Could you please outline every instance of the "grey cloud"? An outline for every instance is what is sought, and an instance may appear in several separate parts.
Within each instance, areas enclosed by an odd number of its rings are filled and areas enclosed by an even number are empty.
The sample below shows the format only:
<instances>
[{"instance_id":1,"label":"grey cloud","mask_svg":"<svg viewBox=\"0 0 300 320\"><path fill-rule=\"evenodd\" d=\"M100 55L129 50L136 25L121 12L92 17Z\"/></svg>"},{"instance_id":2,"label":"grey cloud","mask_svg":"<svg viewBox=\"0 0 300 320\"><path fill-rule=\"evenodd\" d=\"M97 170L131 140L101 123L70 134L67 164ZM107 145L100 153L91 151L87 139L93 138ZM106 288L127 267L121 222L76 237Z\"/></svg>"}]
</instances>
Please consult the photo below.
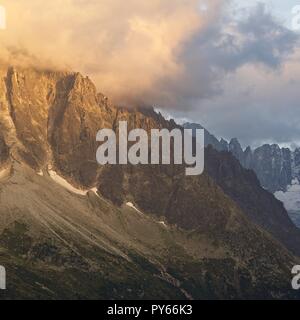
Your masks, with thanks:
<instances>
[{"instance_id":1,"label":"grey cloud","mask_svg":"<svg viewBox=\"0 0 300 320\"><path fill-rule=\"evenodd\" d=\"M299 102L300 70L299 35L288 29L273 17L262 4L258 4L241 19L234 21L227 16L222 16L216 24L210 26L200 34L194 37L182 54L182 59L185 63L186 71L185 75L181 80L172 84L171 91L178 93L177 102L177 109L172 112L180 118L186 117L193 121L197 120L218 136L226 138L238 137L244 145L259 145L265 142L276 142L282 144L298 143L300 139L300 115Z\"/></svg>"},{"instance_id":2,"label":"grey cloud","mask_svg":"<svg viewBox=\"0 0 300 320\"><path fill-rule=\"evenodd\" d=\"M250 64L257 65L257 68L266 68L273 72L278 70L293 53L299 44L299 36L279 23L266 9L264 5L259 4L248 12L247 16L237 21L227 16L220 16L218 21L210 25L204 30L193 37L193 38L186 46L179 59L184 64L185 72L181 79L166 79L167 83L164 83L165 90L170 92L170 96L175 92L177 93L172 101L172 106L176 105L179 108L197 108L201 104L203 99L209 99L215 96L223 94L223 86L227 74L236 72L239 68Z\"/></svg>"},{"instance_id":3,"label":"grey cloud","mask_svg":"<svg viewBox=\"0 0 300 320\"><path fill-rule=\"evenodd\" d=\"M254 62L262 63L271 68L278 68L286 58L294 49L297 44L299 44L299 38L297 34L280 24L271 14L267 12L265 6L259 3L249 16L247 20L239 22L237 29L240 35L244 37L243 45L233 58L240 63Z\"/></svg>"}]
</instances>

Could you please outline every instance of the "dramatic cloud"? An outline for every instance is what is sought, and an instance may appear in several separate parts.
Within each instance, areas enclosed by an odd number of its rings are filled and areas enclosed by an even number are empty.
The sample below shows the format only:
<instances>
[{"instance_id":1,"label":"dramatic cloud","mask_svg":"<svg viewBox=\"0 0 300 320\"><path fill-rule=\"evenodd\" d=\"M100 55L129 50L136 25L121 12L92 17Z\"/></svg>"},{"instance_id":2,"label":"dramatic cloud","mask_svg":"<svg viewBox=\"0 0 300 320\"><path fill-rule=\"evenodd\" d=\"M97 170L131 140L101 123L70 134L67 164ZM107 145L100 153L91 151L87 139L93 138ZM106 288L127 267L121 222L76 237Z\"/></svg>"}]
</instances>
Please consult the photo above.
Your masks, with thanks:
<instances>
[{"instance_id":1,"label":"dramatic cloud","mask_svg":"<svg viewBox=\"0 0 300 320\"><path fill-rule=\"evenodd\" d=\"M185 64L177 59L185 45L185 43L202 30L223 6L221 0L206 1L190 0L153 0L149 1L131 0L53 0L49 1L33 0L8 0L2 2L7 10L8 29L0 34L1 48L1 59L11 63L36 64L43 66L74 69L89 75L95 80L100 90L111 96L117 101L135 100L145 103L151 103L151 96L159 91L158 82L163 80L180 78Z\"/></svg>"},{"instance_id":2,"label":"dramatic cloud","mask_svg":"<svg viewBox=\"0 0 300 320\"><path fill-rule=\"evenodd\" d=\"M185 69L184 75L181 81L175 80L174 87L172 91L181 93L176 97L179 107L185 106L185 107L201 105L203 98L212 98L215 94L222 93L224 84L225 76L236 71L240 68L246 65L254 65L256 69L267 68L268 70L277 72L286 61L287 57L291 56L298 43L298 36L277 22L266 10L264 5L259 4L249 11L245 11L240 19L235 19L231 16L223 16L217 21L209 26L203 31L196 34L193 38L186 46L180 60L184 63ZM167 88L171 84L165 84ZM173 101L173 106L177 104Z\"/></svg>"},{"instance_id":3,"label":"dramatic cloud","mask_svg":"<svg viewBox=\"0 0 300 320\"><path fill-rule=\"evenodd\" d=\"M219 26L211 26L208 32L199 34L185 55L185 59L187 68L186 77L178 87L177 92L181 92L182 99L177 110L172 113L177 117L200 122L219 137L227 138L238 137L245 146L249 145L256 146L265 142L270 143L275 142L285 145L300 145L300 113L299 108L300 96L299 92L300 80L300 58L299 35L285 27L272 16L261 3L240 15L238 20L228 18L220 22Z\"/></svg>"},{"instance_id":4,"label":"dramatic cloud","mask_svg":"<svg viewBox=\"0 0 300 320\"><path fill-rule=\"evenodd\" d=\"M203 100L200 105L200 107L183 111L178 110L174 114L179 118L196 119L219 137L223 137L227 139L237 136L244 146L250 145L257 146L266 143L271 143L275 142L285 145L290 145L295 144L300 146L300 113L299 109L300 97L299 93L300 81L300 52L297 50L289 60L279 69L274 71L266 68L259 69L254 65L246 65L240 68L234 73L227 75L223 82L223 93L212 98Z\"/></svg>"},{"instance_id":5,"label":"dramatic cloud","mask_svg":"<svg viewBox=\"0 0 300 320\"><path fill-rule=\"evenodd\" d=\"M298 125L300 117L297 113L300 63L299 36L284 26L260 3L244 10L236 6L237 0L153 0L149 1L135 0L54 0L50 1L34 0L1 0L7 11L7 30L0 32L0 59L2 63L18 64L79 71L89 76L96 82L98 89L120 104L141 104L158 106L179 117L187 117L202 123L220 136L228 137L239 136L245 144L271 140L286 143L297 140L300 132ZM274 114L281 115L275 118Z\"/></svg>"}]
</instances>

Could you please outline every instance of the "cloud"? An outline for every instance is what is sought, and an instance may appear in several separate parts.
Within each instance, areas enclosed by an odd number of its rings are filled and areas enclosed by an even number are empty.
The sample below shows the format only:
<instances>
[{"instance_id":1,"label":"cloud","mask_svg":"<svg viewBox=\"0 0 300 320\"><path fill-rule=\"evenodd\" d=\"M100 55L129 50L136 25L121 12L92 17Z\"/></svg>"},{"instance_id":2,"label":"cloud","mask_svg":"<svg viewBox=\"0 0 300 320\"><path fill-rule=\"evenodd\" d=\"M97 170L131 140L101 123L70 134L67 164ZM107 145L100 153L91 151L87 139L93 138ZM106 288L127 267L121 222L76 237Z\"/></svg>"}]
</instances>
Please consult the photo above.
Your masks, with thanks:
<instances>
[{"instance_id":1,"label":"cloud","mask_svg":"<svg viewBox=\"0 0 300 320\"><path fill-rule=\"evenodd\" d=\"M211 99L202 100L200 107L182 111L178 110L174 113L178 118L183 117L195 120L196 119L219 137L223 137L229 140L233 137L237 137L242 143L245 148L247 145L258 146L264 143L278 143L282 145L291 145L295 143L300 145L300 120L299 103L300 99L299 95L300 77L300 51L296 50L289 60L284 63L280 68L274 71L267 68L258 69L255 65L245 65L233 73L227 75L223 83L223 93Z\"/></svg>"},{"instance_id":2,"label":"cloud","mask_svg":"<svg viewBox=\"0 0 300 320\"><path fill-rule=\"evenodd\" d=\"M276 142L284 145L299 144L300 136L299 88L300 82L300 58L299 35L285 27L271 15L261 3L238 15L238 20L227 15L221 17L217 24L211 25L203 32L196 35L189 44L183 55L186 71L181 82L175 81L173 91L179 93L172 105L178 106L173 115L177 118L187 118L191 121L198 121L219 137L230 139L235 136L240 139L244 146L250 145L257 146L265 142Z\"/></svg>"},{"instance_id":3,"label":"cloud","mask_svg":"<svg viewBox=\"0 0 300 320\"><path fill-rule=\"evenodd\" d=\"M232 72L246 63L260 63L270 67L278 67L286 56L292 51L296 39L294 34L275 21L262 5L258 5L254 10L244 14L244 20L236 20L229 11L231 1L213 0L154 0L150 1L130 0L54 0L50 1L32 0L2 0L7 11L8 29L0 33L1 47L1 59L14 64L36 65L52 68L66 68L79 71L92 77L100 90L120 103L134 102L148 104L156 104L162 107L194 107L198 100L212 96L221 92L222 87L219 82L227 72Z\"/></svg>"},{"instance_id":4,"label":"cloud","mask_svg":"<svg viewBox=\"0 0 300 320\"><path fill-rule=\"evenodd\" d=\"M178 57L186 42L194 35L202 30L214 14L214 9L222 7L221 0L210 0L206 7L205 15L200 5L207 1L189 0L153 0L149 1L131 0L54 0L50 1L32 0L6 0L2 1L7 11L8 29L0 33L1 49L0 58L4 61L16 64L30 65L31 64L49 67L73 69L89 75L96 81L98 88L106 94L112 96L117 102L132 100L137 100L144 103L151 103L151 96L159 91L158 82L163 80L180 78L184 66Z\"/></svg>"},{"instance_id":5,"label":"cloud","mask_svg":"<svg viewBox=\"0 0 300 320\"><path fill-rule=\"evenodd\" d=\"M250 11L248 18L244 21L239 21L236 26L237 33L240 39L238 44L236 45L234 54L230 57L234 64L239 65L247 63L260 63L272 68L278 68L293 51L299 39L298 35L284 26L272 16L271 12L268 12L264 4L258 3L256 7Z\"/></svg>"},{"instance_id":6,"label":"cloud","mask_svg":"<svg viewBox=\"0 0 300 320\"><path fill-rule=\"evenodd\" d=\"M254 65L256 69L267 69L275 72L281 68L282 66L292 54L299 44L299 36L295 33L280 24L267 10L264 5L259 3L259 4L243 12L242 18L237 19L225 10L219 15L218 19L204 29L194 35L181 54L180 58L185 69L180 82L178 79L165 84L164 88L171 88L170 93L175 92L179 93L172 102L173 106L183 107L187 108L201 105L203 99L210 99L217 95L222 94L227 75L235 72L240 68L246 65Z\"/></svg>"},{"instance_id":7,"label":"cloud","mask_svg":"<svg viewBox=\"0 0 300 320\"><path fill-rule=\"evenodd\" d=\"M155 105L181 117L189 117L200 121L218 135L226 137L236 136L241 137L243 142L248 143L266 139L285 140L294 139L299 133L297 125L291 126L292 119L300 120L294 114L297 107L298 87L300 79L296 74L299 67L299 36L285 27L261 4L256 5L244 10L237 9L231 0L153 0L149 1L133 0L54 0L50 1L32 0L2 0L1 4L5 6L7 11L7 30L0 32L0 60L4 63L39 66L45 68L66 69L78 71L90 76L95 82L99 90L110 97L118 104L136 104ZM251 122L252 132L246 134L244 128ZM281 115L280 119L274 120L274 111ZM278 134L279 125L284 133L280 138ZM283 105L289 112L282 112Z\"/></svg>"}]
</instances>

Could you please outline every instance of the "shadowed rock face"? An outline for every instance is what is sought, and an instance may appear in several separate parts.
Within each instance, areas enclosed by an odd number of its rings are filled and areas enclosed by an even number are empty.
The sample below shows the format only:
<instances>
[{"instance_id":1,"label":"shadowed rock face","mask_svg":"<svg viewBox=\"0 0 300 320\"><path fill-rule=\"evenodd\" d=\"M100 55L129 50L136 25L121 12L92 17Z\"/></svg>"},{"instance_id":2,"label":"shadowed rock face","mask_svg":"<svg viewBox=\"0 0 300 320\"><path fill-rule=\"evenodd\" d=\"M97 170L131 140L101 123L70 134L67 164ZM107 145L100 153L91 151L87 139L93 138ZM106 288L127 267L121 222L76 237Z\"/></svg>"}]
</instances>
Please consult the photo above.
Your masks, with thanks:
<instances>
[{"instance_id":1,"label":"shadowed rock face","mask_svg":"<svg viewBox=\"0 0 300 320\"><path fill-rule=\"evenodd\" d=\"M220 230L226 226L232 208L232 204L242 210L244 216L257 225L268 231L278 240L296 255L300 255L300 239L299 230L292 222L282 204L271 194L260 186L258 179L252 171L244 169L234 157L227 153L220 153L211 148L206 148L206 165L205 174L199 177L185 177L184 168L177 166L147 166L135 167L131 166L113 167L106 167L99 176L99 189L102 195L118 205L132 199L143 211L160 216L165 217L169 223L177 225L187 230L199 229L203 230ZM233 201L230 206L228 200ZM240 225L246 223L240 221Z\"/></svg>"},{"instance_id":2,"label":"shadowed rock face","mask_svg":"<svg viewBox=\"0 0 300 320\"><path fill-rule=\"evenodd\" d=\"M9 149L5 142L3 135L0 134L0 162L1 164L8 160L9 156Z\"/></svg>"},{"instance_id":3,"label":"shadowed rock face","mask_svg":"<svg viewBox=\"0 0 300 320\"><path fill-rule=\"evenodd\" d=\"M106 97L98 93L92 82L79 74L9 68L0 72L0 148L4 163L10 162L12 169L10 175L0 182L0 246L5 252L6 262L15 269L24 268L23 290L18 291L18 272L14 274L15 291L11 295L41 294L44 285L50 297L73 296L70 292L84 292L83 297L122 298L127 294L129 298L154 298L156 292L161 291L160 298L248 298L252 297L265 298L296 297L290 289L290 269L298 260L289 251L300 254L296 247L299 237L282 206L271 194L261 188L253 172L243 169L231 155L207 148L206 171L201 177L186 177L182 166L97 166L95 157L97 148L96 133L101 128L117 128L118 121L127 120L130 128L143 128L148 131L153 128L178 128L174 121L168 121L151 109L127 109L113 106ZM47 173L49 165L76 188L87 189L97 186L99 193L88 192L86 196L72 194L52 181ZM44 268L52 270L42 287L36 291L30 285L30 279L40 283ZM58 290L53 287L53 280L60 274L53 270L59 265L66 285L61 284ZM123 205L130 201L140 210L130 209ZM142 279L153 282L153 286L147 289ZM81 282L86 280L87 286L74 284L74 278ZM37 170L43 170L44 177L36 175ZM27 259L32 262L32 267L24 266ZM271 237L269 232L286 247ZM93 285L96 279L101 285ZM86 267L89 272L81 273ZM124 290L128 285L131 291Z\"/></svg>"},{"instance_id":4,"label":"shadowed rock face","mask_svg":"<svg viewBox=\"0 0 300 320\"><path fill-rule=\"evenodd\" d=\"M261 186L255 174L252 170L246 170L241 165L231 154L225 153L218 153L210 147L206 153L206 168L207 172L229 197L235 201L252 222L262 227L273 235L277 239L293 252L300 256L300 242L299 229L293 223L289 217L281 202L276 199L273 195L263 188Z\"/></svg>"},{"instance_id":5,"label":"shadowed rock face","mask_svg":"<svg viewBox=\"0 0 300 320\"><path fill-rule=\"evenodd\" d=\"M271 193L262 188L255 174L252 170L245 169L233 155L227 152L221 152L217 151L209 145L206 149L205 160L205 170L206 176L210 177L219 188L227 195L242 209L244 213L251 221L269 232L290 250L295 254L300 255L300 231L293 223L288 215L281 202L276 199ZM182 170L181 176L184 176L183 168L161 166L159 170L155 172L153 167L149 166L149 168L142 167L139 172L142 176L141 181L146 181L145 184L140 184L130 176L124 180L139 192L133 199L139 204L141 196L144 202L142 208L147 211L154 212L162 212L157 210L156 206L163 202L169 201L172 202L167 195L175 193L182 199L184 199L184 193L182 187L185 185L190 185L192 191L194 183L200 187L189 198L189 200L182 200L183 203L191 203L195 211L199 211L199 207L209 208L214 207L215 198L213 194L212 190L208 189L201 176L187 182L188 178L185 180L179 179L176 191L172 189L168 189L168 183L161 181L158 172L163 170L172 176L176 172ZM194 221L195 216L190 212L194 211L190 208L179 213L175 210L171 217L165 210L162 215L169 217L171 223L178 224L188 229L197 228L199 224ZM120 190L121 178L123 171L118 169L120 171L116 184L110 183L110 192L106 192L101 186L106 185L108 181L100 176L99 183L101 191L106 196L117 203L122 203L124 200L123 194ZM205 203L201 205L198 201L197 193L199 195L204 191L200 189L204 182L204 188L207 192L204 199L212 199L212 203ZM223 210L219 208L215 211L219 213L217 217L209 215L209 219L215 223ZM104 172L105 177L112 175L115 168L110 168L110 173ZM145 178L143 175L150 170L154 171ZM206 220L206 217L199 216L201 223ZM133 168L128 172L135 172ZM118 194L117 200L114 194ZM136 179L137 174L133 175ZM176 176L176 182L179 176ZM189 215L184 214L187 211ZM154 205L154 209L150 208ZM182 221L183 217L186 221ZM234 141L230 143L233 145ZM186 193L190 192L185 190Z\"/></svg>"}]
</instances>

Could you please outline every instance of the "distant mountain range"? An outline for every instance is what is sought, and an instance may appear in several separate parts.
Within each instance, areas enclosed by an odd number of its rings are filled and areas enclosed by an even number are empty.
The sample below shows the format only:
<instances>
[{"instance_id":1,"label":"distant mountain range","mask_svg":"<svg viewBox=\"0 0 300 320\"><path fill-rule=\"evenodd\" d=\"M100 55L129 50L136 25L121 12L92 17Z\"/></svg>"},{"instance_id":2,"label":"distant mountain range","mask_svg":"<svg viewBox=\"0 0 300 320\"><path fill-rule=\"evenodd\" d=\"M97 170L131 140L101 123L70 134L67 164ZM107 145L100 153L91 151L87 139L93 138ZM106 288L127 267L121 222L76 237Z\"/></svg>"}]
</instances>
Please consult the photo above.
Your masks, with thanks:
<instances>
[{"instance_id":1,"label":"distant mountain range","mask_svg":"<svg viewBox=\"0 0 300 320\"><path fill-rule=\"evenodd\" d=\"M280 148L280 146L276 144L266 144L253 150L248 146L244 151L237 138L234 138L229 142L223 139L219 140L213 135L205 129L205 143L212 146L219 151L231 152L239 161L244 168L253 170L256 174L262 186L266 189L275 194L278 199L284 202L287 209L292 213L293 219L300 226L300 189L294 187L299 184L300 178L300 147L293 151L288 148ZM187 123L183 126L188 129L203 129L201 125L193 123Z\"/></svg>"}]
</instances>

